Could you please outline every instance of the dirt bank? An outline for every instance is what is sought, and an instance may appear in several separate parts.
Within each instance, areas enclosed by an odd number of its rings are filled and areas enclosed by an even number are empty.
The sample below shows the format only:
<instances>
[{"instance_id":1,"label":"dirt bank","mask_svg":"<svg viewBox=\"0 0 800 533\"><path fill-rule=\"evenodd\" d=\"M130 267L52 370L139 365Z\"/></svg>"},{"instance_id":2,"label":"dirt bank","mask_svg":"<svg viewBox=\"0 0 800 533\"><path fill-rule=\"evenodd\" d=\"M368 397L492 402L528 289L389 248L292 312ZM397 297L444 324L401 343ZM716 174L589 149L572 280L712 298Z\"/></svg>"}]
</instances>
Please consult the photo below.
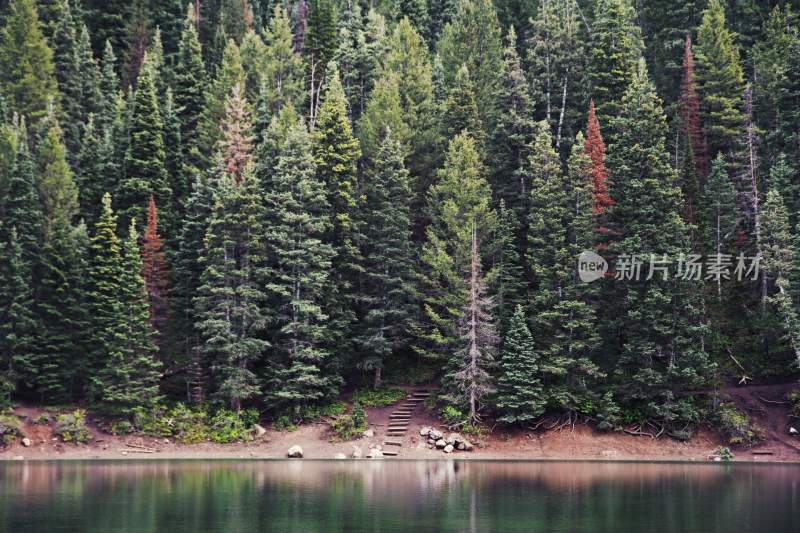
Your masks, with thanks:
<instances>
[{"instance_id":1,"label":"dirt bank","mask_svg":"<svg viewBox=\"0 0 800 533\"><path fill-rule=\"evenodd\" d=\"M397 459L442 459L448 457L463 459L517 459L651 460L704 461L723 442L719 435L708 429L703 429L689 442L680 442L673 439L600 432L582 424L546 431L496 430L490 434L469 438L477 444L472 452L456 452L449 456L437 449L429 449L418 431L425 426L435 427L447 432L432 413L420 406L413 411L406 435L399 439L385 436L392 407L367 410L374 437L364 437L348 442L332 442L327 423L305 425L292 432L279 432L272 430L252 442L235 444L206 443L183 445L170 440L137 436L114 436L106 433L90 422L88 426L94 437L92 442L84 445L64 443L54 436L50 425L33 425L32 421L42 410L35 407L19 407L14 413L22 417L22 431L32 444L26 448L19 440L0 450L0 459L50 460L57 459L199 459L248 458L284 458L289 446L300 445L307 459L331 459L340 453L350 457L355 446L365 455L371 447L378 445L397 452ZM800 461L800 439L788 435L787 405L781 402L792 385L771 385L723 391L766 430L766 441L751 450L735 449L735 460L752 461ZM385 445L387 440L394 441L400 445Z\"/></svg>"}]
</instances>

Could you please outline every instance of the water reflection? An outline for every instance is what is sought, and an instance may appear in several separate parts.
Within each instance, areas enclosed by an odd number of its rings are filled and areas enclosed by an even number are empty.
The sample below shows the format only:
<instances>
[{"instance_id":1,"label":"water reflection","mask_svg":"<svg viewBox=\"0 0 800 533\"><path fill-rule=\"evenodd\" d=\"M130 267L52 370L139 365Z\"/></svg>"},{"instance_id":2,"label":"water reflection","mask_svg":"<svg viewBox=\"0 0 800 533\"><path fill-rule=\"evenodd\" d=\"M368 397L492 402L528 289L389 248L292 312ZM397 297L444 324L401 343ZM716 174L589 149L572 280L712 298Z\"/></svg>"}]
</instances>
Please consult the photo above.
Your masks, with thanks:
<instances>
[{"instance_id":1,"label":"water reflection","mask_svg":"<svg viewBox=\"0 0 800 533\"><path fill-rule=\"evenodd\" d=\"M800 531L800 465L745 465L565 462L351 461L322 462L310 461L144 461L120 462L7 463L0 465L0 529L11 531L401 531L642 531Z\"/></svg>"}]
</instances>

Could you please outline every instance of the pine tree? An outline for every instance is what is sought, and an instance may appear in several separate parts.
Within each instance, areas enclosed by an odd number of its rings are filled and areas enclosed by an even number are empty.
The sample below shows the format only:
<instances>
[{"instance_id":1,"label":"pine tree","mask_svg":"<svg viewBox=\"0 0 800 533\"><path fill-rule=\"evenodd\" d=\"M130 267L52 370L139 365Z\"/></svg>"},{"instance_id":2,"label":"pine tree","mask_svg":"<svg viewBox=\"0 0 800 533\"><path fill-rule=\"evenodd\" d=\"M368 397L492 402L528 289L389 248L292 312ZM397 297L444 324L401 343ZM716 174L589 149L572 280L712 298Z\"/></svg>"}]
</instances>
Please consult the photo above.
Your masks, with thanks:
<instances>
[{"instance_id":1,"label":"pine tree","mask_svg":"<svg viewBox=\"0 0 800 533\"><path fill-rule=\"evenodd\" d=\"M503 339L499 362L499 375L497 385L497 397L494 403L502 415L497 419L504 424L518 424L533 421L544 413L547 402L539 372L539 357L536 351L533 337L527 325L527 320L522 305L517 305L509 325L508 331Z\"/></svg>"},{"instance_id":2,"label":"pine tree","mask_svg":"<svg viewBox=\"0 0 800 533\"><path fill-rule=\"evenodd\" d=\"M768 301L774 309L782 325L782 329L795 360L795 364L800 366L800 320L791 298L790 276L796 262L795 253L797 245L796 238L790 230L788 212L779 193L775 190L770 190L767 194L764 209L763 229L764 233L763 257L765 270L775 287L774 294L769 297Z\"/></svg>"},{"instance_id":3,"label":"pine tree","mask_svg":"<svg viewBox=\"0 0 800 533\"><path fill-rule=\"evenodd\" d=\"M240 52L243 68L245 75L244 96L251 102L256 102L264 83L264 74L266 67L266 46L260 36L253 30L249 30L241 41Z\"/></svg>"},{"instance_id":4,"label":"pine tree","mask_svg":"<svg viewBox=\"0 0 800 533\"><path fill-rule=\"evenodd\" d=\"M639 28L635 24L635 13L628 0L601 0L596 4L589 48L589 83L591 87L591 94L597 106L598 118L601 124L607 125L607 138L613 143L617 132L613 127L612 119L619 114L621 107L620 97L625 91L634 76L637 62L643 50L643 44Z\"/></svg>"},{"instance_id":5,"label":"pine tree","mask_svg":"<svg viewBox=\"0 0 800 533\"><path fill-rule=\"evenodd\" d=\"M119 49L124 50L122 70L122 78L124 86L136 89L140 70L144 64L146 54L150 45L152 36L152 30L150 26L149 7L149 0L132 0L130 17L125 24L125 46ZM156 73L160 67L159 61L163 60L163 53L160 49L157 55L151 55L151 62Z\"/></svg>"},{"instance_id":6,"label":"pine tree","mask_svg":"<svg viewBox=\"0 0 800 533\"><path fill-rule=\"evenodd\" d=\"M86 366L83 350L83 343L86 332L87 318L83 278L87 274L85 260L85 227L58 226L43 247L39 262L39 289L35 304L36 319L42 326L36 340L37 364L36 388L44 401L61 402L73 399Z\"/></svg>"},{"instance_id":7,"label":"pine tree","mask_svg":"<svg viewBox=\"0 0 800 533\"><path fill-rule=\"evenodd\" d=\"M223 135L219 126L225 114L226 101L234 86L245 87L246 79L238 46L233 40L229 40L224 50L222 61L217 70L217 76L207 89L205 99L206 103L199 126L199 132L198 145L202 155L212 153L216 144Z\"/></svg>"},{"instance_id":8,"label":"pine tree","mask_svg":"<svg viewBox=\"0 0 800 533\"><path fill-rule=\"evenodd\" d=\"M730 179L726 168L727 164L722 154L718 154L713 163L705 185L704 193L705 197L703 204L706 211L703 215L704 241L706 250L715 255L727 254L734 242L737 224L736 191L733 183ZM722 279L718 279L717 284L717 298L722 298Z\"/></svg>"},{"instance_id":9,"label":"pine tree","mask_svg":"<svg viewBox=\"0 0 800 533\"><path fill-rule=\"evenodd\" d=\"M0 92L10 107L29 119L30 124L35 130L39 122L48 112L49 102L58 97L58 85L54 74L53 55L40 29L34 0L10 0L9 11L4 26L0 32Z\"/></svg>"},{"instance_id":10,"label":"pine tree","mask_svg":"<svg viewBox=\"0 0 800 533\"><path fill-rule=\"evenodd\" d=\"M270 116L276 115L285 104L292 103L296 109L302 109L305 97L304 84L305 68L302 57L294 51L292 42L293 36L287 11L276 4L266 35L266 42L264 76L264 98L268 103Z\"/></svg>"},{"instance_id":11,"label":"pine tree","mask_svg":"<svg viewBox=\"0 0 800 533\"><path fill-rule=\"evenodd\" d=\"M10 242L10 232L13 227L17 233L16 241L21 248L21 257L24 264L30 271L37 263L43 235L43 216L37 186L36 173L33 160L28 147L26 126L23 120L17 127L12 128L12 153L8 165L4 165L4 174L8 176L8 184L0 207L5 233L0 232L0 239Z\"/></svg>"},{"instance_id":12,"label":"pine tree","mask_svg":"<svg viewBox=\"0 0 800 533\"><path fill-rule=\"evenodd\" d=\"M606 212L615 203L609 194L609 173L605 163L606 147L602 135L593 100L590 103L587 121L584 151L591 161L592 199L592 212L596 219L595 230L599 242L608 232L605 222Z\"/></svg>"},{"instance_id":13,"label":"pine tree","mask_svg":"<svg viewBox=\"0 0 800 533\"><path fill-rule=\"evenodd\" d=\"M264 311L266 295L263 288L266 253L263 237L263 199L259 191L258 181L252 172L250 134L251 125L246 103L241 94L241 86L235 85L226 103L226 114L221 122L223 136L218 145L220 173L214 193L214 205L206 234L204 248L199 261L204 268L196 302L201 321L198 326L203 335L205 356L210 363L217 396L229 403L232 409L240 410L242 403L260 392L258 380L253 368L263 357L268 344L263 338L268 318Z\"/></svg>"},{"instance_id":14,"label":"pine tree","mask_svg":"<svg viewBox=\"0 0 800 533\"><path fill-rule=\"evenodd\" d=\"M165 155L165 167L167 172L173 203L170 210L178 221L184 212L184 205L189 194L189 187L184 166L184 152L181 134L181 126L174 100L172 89L166 88L162 113L164 127L163 132ZM172 235L173 240L178 235Z\"/></svg>"},{"instance_id":15,"label":"pine tree","mask_svg":"<svg viewBox=\"0 0 800 533\"><path fill-rule=\"evenodd\" d=\"M181 140L188 167L200 168L202 156L198 142L199 125L201 121L201 116L205 107L205 68L202 57L202 51L196 28L192 6L184 22L174 72L174 89L175 107L181 126Z\"/></svg>"},{"instance_id":16,"label":"pine tree","mask_svg":"<svg viewBox=\"0 0 800 533\"><path fill-rule=\"evenodd\" d=\"M325 97L318 111L316 127L312 139L317 179L326 185L332 226L325 240L334 250L336 255L333 261L331 281L333 285L331 296L335 301L330 302L330 317L341 344L347 344L354 321L359 296L357 290L362 270L362 258L358 249L363 240L360 213L363 208L363 196L358 183L357 166L360 155L358 140L354 137L347 117L346 102L336 66L332 64L328 69L328 85L325 92Z\"/></svg>"},{"instance_id":17,"label":"pine tree","mask_svg":"<svg viewBox=\"0 0 800 533\"><path fill-rule=\"evenodd\" d=\"M675 390L701 386L706 383L713 369L700 338L703 330L700 320L701 304L698 282L674 277L666 279L656 270L651 279L644 281L616 280L614 300L617 304L612 314L618 317L614 330L621 340L621 349L615 370L619 397L630 405L640 408L642 415L666 424L679 422L681 415L675 412ZM609 250L616 257L618 273L626 262L645 261L653 254L656 268L664 253L669 260L676 261L689 247L688 229L681 215L681 195L665 149L666 123L660 102L648 77L642 60L623 98L622 113L613 126L620 136L609 150L608 168L618 169L610 192L616 203L611 213L615 240ZM650 269L646 263L641 269Z\"/></svg>"},{"instance_id":18,"label":"pine tree","mask_svg":"<svg viewBox=\"0 0 800 533\"><path fill-rule=\"evenodd\" d=\"M553 130L556 146L559 150L563 139L569 143L582 125L584 105L589 96L588 70L589 38L583 31L582 13L577 3L571 0L540 0L536 17L531 19L530 36L527 40L526 70L533 102L536 107L536 120L547 120Z\"/></svg>"},{"instance_id":19,"label":"pine tree","mask_svg":"<svg viewBox=\"0 0 800 533\"><path fill-rule=\"evenodd\" d=\"M709 170L708 154L706 150L704 133L701 126L700 117L700 103L695 86L694 71L694 58L691 37L687 35L685 43L683 62L683 75L681 89L679 113L683 123L682 125L689 140L694 168L697 176L703 181L708 174Z\"/></svg>"},{"instance_id":20,"label":"pine tree","mask_svg":"<svg viewBox=\"0 0 800 533\"><path fill-rule=\"evenodd\" d=\"M462 346L451 359L449 366L450 372L445 377L448 392L447 399L456 405L467 408L465 423L475 426L482 422L479 412L483 406L485 397L494 392L490 371L494 363L494 355L498 340L492 315L493 305L491 298L487 296L487 289L483 277L477 242L477 231L474 225L472 230L470 272L467 282L469 293L468 300L461 313L461 340Z\"/></svg>"},{"instance_id":21,"label":"pine tree","mask_svg":"<svg viewBox=\"0 0 800 533\"><path fill-rule=\"evenodd\" d=\"M0 357L2 371L0 373L0 403L10 407L10 397L16 390L19 382L24 376L29 382L35 370L36 355L34 351L35 336L38 329L32 308L33 302L30 267L23 261L22 252L15 227L8 232L0 222L0 232L8 234L8 238L0 240Z\"/></svg>"},{"instance_id":22,"label":"pine tree","mask_svg":"<svg viewBox=\"0 0 800 533\"><path fill-rule=\"evenodd\" d=\"M328 349L331 333L325 306L329 290L329 273L335 252L332 246L322 241L331 228L330 211L325 183L318 179L313 159L311 143L304 122L297 121L284 142L272 175L261 179L262 183L270 182L265 191L267 242L270 258L269 281L266 286L270 294L270 307L276 311L275 328L272 334L274 352L265 381L266 397L278 407L298 409L303 405L331 398L338 390L340 379L332 366L331 355Z\"/></svg>"},{"instance_id":23,"label":"pine tree","mask_svg":"<svg viewBox=\"0 0 800 533\"><path fill-rule=\"evenodd\" d=\"M502 51L501 32L496 12L490 0L459 0L457 11L450 22L443 29L441 39L438 44L438 53L442 62L445 86L449 88L457 86L460 69L465 65L474 88L482 128L486 131L491 131L493 124L494 97L497 86L497 73L502 69Z\"/></svg>"},{"instance_id":24,"label":"pine tree","mask_svg":"<svg viewBox=\"0 0 800 533\"><path fill-rule=\"evenodd\" d=\"M533 103L530 96L528 82L522 69L519 56L516 50L516 34L512 27L509 31L506 46L503 53L503 69L500 75L500 83L497 98L498 119L490 141L490 160L494 162L492 173L492 185L496 197L504 200L506 205L520 217L525 216L528 191L523 169L527 162L530 151L529 147L533 139L534 124L533 119Z\"/></svg>"},{"instance_id":25,"label":"pine tree","mask_svg":"<svg viewBox=\"0 0 800 533\"><path fill-rule=\"evenodd\" d=\"M523 250L522 239L523 234L518 216L514 211L506 207L505 201L501 199L497 210L498 220L498 227L495 240L496 244L496 256L493 260L496 307L496 316L498 320L500 335L504 334L509 326L510 320L517 306L527 301L527 280L524 273L521 250Z\"/></svg>"},{"instance_id":26,"label":"pine tree","mask_svg":"<svg viewBox=\"0 0 800 533\"><path fill-rule=\"evenodd\" d=\"M144 234L141 254L143 266L142 274L146 290L150 324L158 335L157 343L162 350L164 346L164 336L166 332L169 318L169 267L167 263L162 241L158 228L158 213L154 198L151 194L148 205L146 230Z\"/></svg>"},{"instance_id":27,"label":"pine tree","mask_svg":"<svg viewBox=\"0 0 800 533\"><path fill-rule=\"evenodd\" d=\"M735 148L735 142L746 121L743 111L744 77L739 55L739 51L734 42L734 35L726 26L724 6L719 0L709 0L708 6L704 13L698 32L696 51L697 65L697 86L700 99L702 121L705 130L708 156L713 159L720 151L727 157L733 155Z\"/></svg>"},{"instance_id":28,"label":"pine tree","mask_svg":"<svg viewBox=\"0 0 800 533\"><path fill-rule=\"evenodd\" d=\"M391 72L396 74L403 121L413 133L410 137L406 162L412 181L412 190L414 194L413 210L416 214L424 211L425 194L435 175L435 169L440 166L440 160L437 118L433 92L432 69L428 48L419 28L415 29L407 19L403 19L397 24L387 44L389 50L383 64L385 71L380 78L387 79L386 73ZM393 136L397 139L401 132L393 130Z\"/></svg>"},{"instance_id":29,"label":"pine tree","mask_svg":"<svg viewBox=\"0 0 800 533\"><path fill-rule=\"evenodd\" d=\"M129 0L83 0L87 15L87 22L94 40L94 49L99 50L109 41L114 50L125 50L127 26L132 17L134 4Z\"/></svg>"},{"instance_id":30,"label":"pine tree","mask_svg":"<svg viewBox=\"0 0 800 533\"><path fill-rule=\"evenodd\" d=\"M99 136L102 138L106 131L110 131L118 115L118 100L120 89L119 81L116 71L116 57L110 43L106 41L106 44L101 62L99 82L99 97L97 103L96 122L95 126Z\"/></svg>"},{"instance_id":31,"label":"pine tree","mask_svg":"<svg viewBox=\"0 0 800 533\"><path fill-rule=\"evenodd\" d=\"M78 42L76 32L76 24L71 12L68 2L64 2L59 19L56 24L53 40L53 55L54 71L60 94L60 120L63 130L65 146L73 164L80 148L81 126L83 119L81 78L79 74Z\"/></svg>"},{"instance_id":32,"label":"pine tree","mask_svg":"<svg viewBox=\"0 0 800 533\"><path fill-rule=\"evenodd\" d=\"M358 125L361 151L367 160L375 160L381 144L386 135L386 131L391 130L393 138L399 142L406 153L412 141L411 131L407 123L401 101L399 77L393 73L388 73L377 80L376 85L370 96L366 109Z\"/></svg>"},{"instance_id":33,"label":"pine tree","mask_svg":"<svg viewBox=\"0 0 800 533\"><path fill-rule=\"evenodd\" d=\"M85 24L80 24L78 34L77 57L78 75L80 82L80 88L81 122L85 123L87 116L91 113L95 113L99 111L98 103L101 99L100 79L101 75L99 66L94 56L88 31L88 29Z\"/></svg>"},{"instance_id":34,"label":"pine tree","mask_svg":"<svg viewBox=\"0 0 800 533\"><path fill-rule=\"evenodd\" d=\"M49 125L44 138L39 145L37 157L38 182L37 183L43 215L43 238L46 243L55 231L71 224L79 209L78 198L78 190L73 181L72 173L66 160L66 152L63 144L61 130L54 116L46 121Z\"/></svg>"},{"instance_id":35,"label":"pine tree","mask_svg":"<svg viewBox=\"0 0 800 533\"><path fill-rule=\"evenodd\" d=\"M415 256L411 241L411 191L408 173L403 164L403 153L400 143L392 138L391 132L387 132L376 159L371 166L373 170L365 185L365 217L364 222L365 238L362 246L371 253L364 253L364 325L361 343L365 355L359 365L365 370L374 372L373 385L377 388L381 383L381 373L387 359L407 347L411 329L417 318L416 269Z\"/></svg>"},{"instance_id":36,"label":"pine tree","mask_svg":"<svg viewBox=\"0 0 800 533\"><path fill-rule=\"evenodd\" d=\"M202 339L195 316L193 299L200 287L203 268L200 259L204 245L204 238L213 207L212 190L205 175L197 174L193 183L191 193L187 201L180 234L179 245L174 263L173 276L174 295L170 302L173 310L173 323L175 327L176 359L182 362L186 371L180 374L177 378L185 380L189 401L200 404L205 398L207 386L205 375L207 369L202 355Z\"/></svg>"},{"instance_id":37,"label":"pine tree","mask_svg":"<svg viewBox=\"0 0 800 533\"><path fill-rule=\"evenodd\" d=\"M166 155L164 147L163 124L155 90L154 68L145 60L134 97L133 107L129 130L130 144L125 155L125 175L118 186L116 199L122 222L145 219L146 207L150 195L154 195L158 206L172 206L172 196L165 164ZM172 215L162 208L162 227L169 231L173 223Z\"/></svg>"},{"instance_id":38,"label":"pine tree","mask_svg":"<svg viewBox=\"0 0 800 533\"><path fill-rule=\"evenodd\" d=\"M306 57L308 87L307 100L309 104L309 123L312 130L315 126L317 112L322 100L323 89L326 85L326 69L329 63L333 59L337 44L336 28L337 24L336 6L334 0L309 0L303 48L303 52Z\"/></svg>"},{"instance_id":39,"label":"pine tree","mask_svg":"<svg viewBox=\"0 0 800 533\"><path fill-rule=\"evenodd\" d=\"M445 102L442 119L442 129L445 137L451 139L465 131L474 139L478 150L483 154L485 147L486 131L480 117L476 95L476 90L465 64L459 71L456 81Z\"/></svg>"},{"instance_id":40,"label":"pine tree","mask_svg":"<svg viewBox=\"0 0 800 533\"><path fill-rule=\"evenodd\" d=\"M416 350L426 356L436 358L447 357L458 349L461 313L468 301L469 291L466 281L470 272L472 231L476 230L479 250L487 257L493 256L490 244L498 222L491 204L491 189L485 176L485 168L478 154L475 142L468 134L462 133L450 142L444 165L438 176L439 180L428 192L428 214L432 222L426 229L427 240L422 249L424 304L425 317L417 333L419 340Z\"/></svg>"}]
</instances>

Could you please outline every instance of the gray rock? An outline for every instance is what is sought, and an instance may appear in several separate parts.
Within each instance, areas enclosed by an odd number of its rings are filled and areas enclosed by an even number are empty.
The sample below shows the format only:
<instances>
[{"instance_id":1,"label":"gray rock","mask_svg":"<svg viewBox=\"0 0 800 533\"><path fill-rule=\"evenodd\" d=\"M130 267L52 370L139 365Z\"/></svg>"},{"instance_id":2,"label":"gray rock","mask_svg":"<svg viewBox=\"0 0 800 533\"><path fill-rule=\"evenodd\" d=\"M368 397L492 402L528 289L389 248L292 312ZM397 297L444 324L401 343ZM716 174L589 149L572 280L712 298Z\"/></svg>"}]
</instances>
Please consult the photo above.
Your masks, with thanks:
<instances>
[{"instance_id":1,"label":"gray rock","mask_svg":"<svg viewBox=\"0 0 800 533\"><path fill-rule=\"evenodd\" d=\"M446 442L455 446L459 443L464 440L462 436L460 434L456 433L451 433L446 437Z\"/></svg>"},{"instance_id":2,"label":"gray rock","mask_svg":"<svg viewBox=\"0 0 800 533\"><path fill-rule=\"evenodd\" d=\"M27 437L24 437L21 441L22 445L25 447L30 447L32 443L31 444L31 440Z\"/></svg>"},{"instance_id":3,"label":"gray rock","mask_svg":"<svg viewBox=\"0 0 800 533\"><path fill-rule=\"evenodd\" d=\"M257 437L261 437L267 433L267 430L259 424L255 424L253 427L253 431L254 430Z\"/></svg>"},{"instance_id":4,"label":"gray rock","mask_svg":"<svg viewBox=\"0 0 800 533\"><path fill-rule=\"evenodd\" d=\"M371 449L367 455L367 459L368 458L372 459L383 458L383 454L381 450L374 448L372 449Z\"/></svg>"},{"instance_id":5,"label":"gray rock","mask_svg":"<svg viewBox=\"0 0 800 533\"><path fill-rule=\"evenodd\" d=\"M449 454L453 452L454 451L454 447L452 444L448 444L443 448L444 453Z\"/></svg>"},{"instance_id":6,"label":"gray rock","mask_svg":"<svg viewBox=\"0 0 800 533\"><path fill-rule=\"evenodd\" d=\"M444 439L440 439L436 441L435 446L440 449L445 448L447 445L446 441Z\"/></svg>"},{"instance_id":7,"label":"gray rock","mask_svg":"<svg viewBox=\"0 0 800 533\"><path fill-rule=\"evenodd\" d=\"M375 434L374 430L372 429L368 429L363 432L363 436L367 438L374 438Z\"/></svg>"},{"instance_id":8,"label":"gray rock","mask_svg":"<svg viewBox=\"0 0 800 533\"><path fill-rule=\"evenodd\" d=\"M444 434L440 431L432 428L429 434L429 437L435 440L443 439Z\"/></svg>"},{"instance_id":9,"label":"gray rock","mask_svg":"<svg viewBox=\"0 0 800 533\"><path fill-rule=\"evenodd\" d=\"M359 447L353 446L353 451L351 455L352 458L358 459L362 457L362 449Z\"/></svg>"},{"instance_id":10,"label":"gray rock","mask_svg":"<svg viewBox=\"0 0 800 533\"><path fill-rule=\"evenodd\" d=\"M302 458L303 456L303 452L302 448L298 445L293 445L295 446L290 447L288 451L288 457L293 458Z\"/></svg>"},{"instance_id":11,"label":"gray rock","mask_svg":"<svg viewBox=\"0 0 800 533\"><path fill-rule=\"evenodd\" d=\"M334 457L334 459L339 460L344 460L346 459L346 455L342 453L337 453Z\"/></svg>"},{"instance_id":12,"label":"gray rock","mask_svg":"<svg viewBox=\"0 0 800 533\"><path fill-rule=\"evenodd\" d=\"M463 440L458 443L458 450L465 451L472 451L473 447L473 446L469 441Z\"/></svg>"},{"instance_id":13,"label":"gray rock","mask_svg":"<svg viewBox=\"0 0 800 533\"><path fill-rule=\"evenodd\" d=\"M430 435L431 430L432 431L430 427L424 426L426 427L421 428L419 432L420 436L426 436Z\"/></svg>"},{"instance_id":14,"label":"gray rock","mask_svg":"<svg viewBox=\"0 0 800 533\"><path fill-rule=\"evenodd\" d=\"M792 435L796 436L799 434L800 434L796 428L792 427L790 427L789 430L789 434Z\"/></svg>"}]
</instances>

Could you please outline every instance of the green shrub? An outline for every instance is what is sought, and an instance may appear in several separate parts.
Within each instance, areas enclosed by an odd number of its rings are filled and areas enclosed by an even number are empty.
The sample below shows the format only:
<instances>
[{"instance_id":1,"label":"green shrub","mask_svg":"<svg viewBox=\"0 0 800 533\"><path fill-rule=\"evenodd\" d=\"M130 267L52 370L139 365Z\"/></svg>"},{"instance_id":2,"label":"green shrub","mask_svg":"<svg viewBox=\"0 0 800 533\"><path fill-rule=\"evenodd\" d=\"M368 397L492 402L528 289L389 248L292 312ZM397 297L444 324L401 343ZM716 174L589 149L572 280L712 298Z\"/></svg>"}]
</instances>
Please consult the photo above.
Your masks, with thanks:
<instances>
[{"instance_id":1,"label":"green shrub","mask_svg":"<svg viewBox=\"0 0 800 533\"><path fill-rule=\"evenodd\" d=\"M36 425L47 425L51 423L52 419L51 415L46 412L42 412L32 420L32 423Z\"/></svg>"},{"instance_id":2,"label":"green shrub","mask_svg":"<svg viewBox=\"0 0 800 533\"><path fill-rule=\"evenodd\" d=\"M123 435L132 433L136 430L133 425L130 421L126 420L115 420L110 424L109 432L114 435Z\"/></svg>"},{"instance_id":3,"label":"green shrub","mask_svg":"<svg viewBox=\"0 0 800 533\"><path fill-rule=\"evenodd\" d=\"M168 417L168 424L171 426L173 438L179 442L185 444L191 444L203 441L208 439L208 429L206 425L207 413L202 409L196 409L194 410L182 403L177 403L170 411Z\"/></svg>"},{"instance_id":4,"label":"green shrub","mask_svg":"<svg viewBox=\"0 0 800 533\"><path fill-rule=\"evenodd\" d=\"M735 457L733 452L727 447L720 446L715 450L715 455L719 457L721 461L728 462L732 460Z\"/></svg>"},{"instance_id":5,"label":"green shrub","mask_svg":"<svg viewBox=\"0 0 800 533\"><path fill-rule=\"evenodd\" d=\"M251 426L246 425L245 421L241 415L226 409L219 409L210 420L209 427L209 437L211 441L218 443L228 443L244 441L252 439Z\"/></svg>"},{"instance_id":6,"label":"green shrub","mask_svg":"<svg viewBox=\"0 0 800 533\"><path fill-rule=\"evenodd\" d=\"M796 418L800 418L800 389L798 389L793 391L789 393L790 410L789 414Z\"/></svg>"},{"instance_id":7,"label":"green shrub","mask_svg":"<svg viewBox=\"0 0 800 533\"><path fill-rule=\"evenodd\" d=\"M281 415L274 420L272 425L275 430L280 431L294 431L298 428L292 421L288 415Z\"/></svg>"},{"instance_id":8,"label":"green shrub","mask_svg":"<svg viewBox=\"0 0 800 533\"><path fill-rule=\"evenodd\" d=\"M156 437L171 437L173 434L173 423L167 412L167 407L163 405L157 405L149 408L139 407L133 410L132 425L137 431L149 436Z\"/></svg>"},{"instance_id":9,"label":"green shrub","mask_svg":"<svg viewBox=\"0 0 800 533\"><path fill-rule=\"evenodd\" d=\"M761 442L765 437L764 430L759 426L750 420L748 416L737 409L733 403L726 402L720 404L713 416L713 421L724 437L729 445L743 446L749 448Z\"/></svg>"},{"instance_id":10,"label":"green shrub","mask_svg":"<svg viewBox=\"0 0 800 533\"><path fill-rule=\"evenodd\" d=\"M330 424L331 428L335 434L338 440L350 440L364 432L367 428L368 422L366 413L360 404L354 403L350 413L341 414L334 417Z\"/></svg>"},{"instance_id":11,"label":"green shrub","mask_svg":"<svg viewBox=\"0 0 800 533\"><path fill-rule=\"evenodd\" d=\"M298 415L292 420L293 424L304 422L314 422L326 418L334 417L342 414L347 411L347 405L343 402L338 401L323 405L310 405L302 407Z\"/></svg>"},{"instance_id":12,"label":"green shrub","mask_svg":"<svg viewBox=\"0 0 800 533\"><path fill-rule=\"evenodd\" d=\"M17 417L10 415L0 415L0 440L4 446L13 442L17 438L22 436L19 419Z\"/></svg>"},{"instance_id":13,"label":"green shrub","mask_svg":"<svg viewBox=\"0 0 800 533\"><path fill-rule=\"evenodd\" d=\"M57 415L55 424L54 433L65 442L85 443L91 440L92 436L85 424L85 410L78 409L70 413L64 413Z\"/></svg>"},{"instance_id":14,"label":"green shrub","mask_svg":"<svg viewBox=\"0 0 800 533\"><path fill-rule=\"evenodd\" d=\"M466 417L461 411L450 405L446 405L441 411L441 418L444 423L449 426L452 426L465 423Z\"/></svg>"},{"instance_id":15,"label":"green shrub","mask_svg":"<svg viewBox=\"0 0 800 533\"><path fill-rule=\"evenodd\" d=\"M356 402L363 406L370 407L384 407L398 402L407 397L407 393L404 389L386 387L375 389L362 389L355 392L352 397L353 402Z\"/></svg>"}]
</instances>

